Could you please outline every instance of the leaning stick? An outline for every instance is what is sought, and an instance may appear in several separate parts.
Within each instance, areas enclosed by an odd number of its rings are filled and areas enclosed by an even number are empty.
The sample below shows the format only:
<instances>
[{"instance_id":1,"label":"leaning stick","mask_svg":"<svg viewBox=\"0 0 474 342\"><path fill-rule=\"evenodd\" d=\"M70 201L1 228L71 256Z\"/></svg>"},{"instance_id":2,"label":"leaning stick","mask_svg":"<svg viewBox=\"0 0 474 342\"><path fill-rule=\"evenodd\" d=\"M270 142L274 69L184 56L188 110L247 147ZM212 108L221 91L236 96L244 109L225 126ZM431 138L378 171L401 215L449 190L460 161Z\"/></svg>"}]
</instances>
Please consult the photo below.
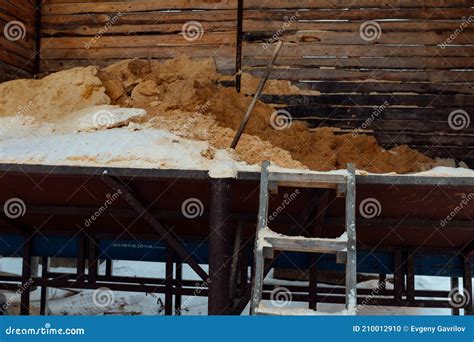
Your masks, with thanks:
<instances>
[{"instance_id":1,"label":"leaning stick","mask_svg":"<svg viewBox=\"0 0 474 342\"><path fill-rule=\"evenodd\" d=\"M271 71L278 55L282 47L283 43L280 39L277 45L263 77L261 79L255 94L251 103L242 119L240 126L231 144L231 148L235 149L245 128L261 94L268 79Z\"/></svg>"}]
</instances>

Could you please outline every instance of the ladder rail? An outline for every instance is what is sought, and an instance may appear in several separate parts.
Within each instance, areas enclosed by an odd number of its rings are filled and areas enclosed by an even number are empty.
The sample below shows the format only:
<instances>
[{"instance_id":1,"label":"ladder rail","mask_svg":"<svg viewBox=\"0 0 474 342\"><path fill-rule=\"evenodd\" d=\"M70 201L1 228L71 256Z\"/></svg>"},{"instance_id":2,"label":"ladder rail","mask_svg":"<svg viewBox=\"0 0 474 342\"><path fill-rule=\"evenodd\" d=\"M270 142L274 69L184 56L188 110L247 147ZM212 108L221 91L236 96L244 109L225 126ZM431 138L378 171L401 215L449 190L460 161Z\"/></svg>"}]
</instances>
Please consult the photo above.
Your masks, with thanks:
<instances>
[{"instance_id":1,"label":"ladder rail","mask_svg":"<svg viewBox=\"0 0 474 342\"><path fill-rule=\"evenodd\" d=\"M280 181L287 180L286 176L270 174L268 170L270 163L265 160L262 164L260 184L260 195L257 230L254 251L254 263L252 289L250 308L250 315L258 315L262 299L266 252L275 250L288 251L301 251L313 253L317 252L330 253L336 253L338 258L343 254L346 265L345 271L346 283L346 314L352 315L356 314L357 304L357 280L356 245L356 180L355 169L352 164L348 164L347 174L344 178L344 183L335 182L343 187L337 188L345 193L345 234L348 238L329 239L307 238L281 235L271 231L268 227L269 193L269 185L275 178ZM320 183L316 176L311 174L311 179L305 178L299 180L304 183L309 181L321 184L339 179L324 178ZM292 174L289 178L296 184L298 180ZM268 257L272 258L274 253L269 253Z\"/></svg>"},{"instance_id":2,"label":"ladder rail","mask_svg":"<svg viewBox=\"0 0 474 342\"><path fill-rule=\"evenodd\" d=\"M355 313L357 305L357 291L356 246L356 211L355 207L356 205L355 201L356 201L355 169L353 165L349 163L348 168L348 172L346 189L345 222L347 237L347 244L346 279L346 310L350 313Z\"/></svg>"},{"instance_id":3,"label":"ladder rail","mask_svg":"<svg viewBox=\"0 0 474 342\"><path fill-rule=\"evenodd\" d=\"M262 299L263 284L264 278L264 267L265 259L263 253L263 241L260 239L261 233L267 225L268 221L269 193L269 173L268 169L270 162L265 160L262 164L261 178L260 183L260 195L259 204L258 223L254 249L255 253L254 262L253 283L252 287L250 311L250 315L255 315L257 307Z\"/></svg>"}]
</instances>

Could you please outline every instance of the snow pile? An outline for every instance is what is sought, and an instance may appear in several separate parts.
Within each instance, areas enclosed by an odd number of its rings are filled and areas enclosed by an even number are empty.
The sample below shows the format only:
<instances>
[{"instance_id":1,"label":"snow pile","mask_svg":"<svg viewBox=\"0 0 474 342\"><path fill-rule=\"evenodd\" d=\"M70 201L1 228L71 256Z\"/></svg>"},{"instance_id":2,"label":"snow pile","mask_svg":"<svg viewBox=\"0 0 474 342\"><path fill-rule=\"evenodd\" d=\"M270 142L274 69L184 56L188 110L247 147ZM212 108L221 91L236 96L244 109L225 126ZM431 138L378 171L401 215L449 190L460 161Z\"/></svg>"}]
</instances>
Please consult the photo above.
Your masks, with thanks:
<instances>
[{"instance_id":1,"label":"snow pile","mask_svg":"<svg viewBox=\"0 0 474 342\"><path fill-rule=\"evenodd\" d=\"M72 116L79 116L80 118L76 121L76 125L79 132L84 132L121 127L128 125L133 119L137 119L146 116L147 112L143 109L127 108L121 108L117 106L94 106L72 114Z\"/></svg>"},{"instance_id":2,"label":"snow pile","mask_svg":"<svg viewBox=\"0 0 474 342\"><path fill-rule=\"evenodd\" d=\"M97 166L149 168L209 170L210 177L236 177L238 169L249 169L245 163L235 161L227 151L222 150L212 153L212 149L207 142L184 139L164 130L143 127L136 124L130 124L126 127L96 131L66 132L59 134L47 134L48 132L31 137L21 136L17 138L3 139L0 151L0 160L4 163ZM89 115L83 120L79 121L84 124L80 128L91 127L86 125ZM123 118L127 117L126 111L120 112Z\"/></svg>"}]
</instances>

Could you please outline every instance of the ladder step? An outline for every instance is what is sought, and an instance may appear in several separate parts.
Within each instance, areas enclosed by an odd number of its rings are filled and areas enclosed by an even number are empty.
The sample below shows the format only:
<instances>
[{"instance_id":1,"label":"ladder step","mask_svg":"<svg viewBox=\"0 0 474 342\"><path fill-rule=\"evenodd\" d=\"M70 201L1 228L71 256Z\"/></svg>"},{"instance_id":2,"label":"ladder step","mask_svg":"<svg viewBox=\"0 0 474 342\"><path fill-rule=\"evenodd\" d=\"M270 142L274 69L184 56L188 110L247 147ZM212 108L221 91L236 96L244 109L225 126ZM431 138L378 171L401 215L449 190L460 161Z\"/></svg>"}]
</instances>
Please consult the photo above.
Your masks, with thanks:
<instances>
[{"instance_id":1,"label":"ladder step","mask_svg":"<svg viewBox=\"0 0 474 342\"><path fill-rule=\"evenodd\" d=\"M332 184L346 184L346 174L328 174L306 173L295 173L277 172L273 172L269 174L268 179L270 181L279 182L298 183L305 184L303 183Z\"/></svg>"},{"instance_id":2,"label":"ladder step","mask_svg":"<svg viewBox=\"0 0 474 342\"><path fill-rule=\"evenodd\" d=\"M276 233L266 227L260 233L265 241L264 248L268 248L276 250L298 252L321 253L332 253L334 254L347 251L347 235L344 233L341 237L332 239L318 238L310 238L299 236L289 236Z\"/></svg>"},{"instance_id":3,"label":"ladder step","mask_svg":"<svg viewBox=\"0 0 474 342\"><path fill-rule=\"evenodd\" d=\"M256 314L264 316L333 316L331 315L338 316L355 315L355 312L351 312L345 309L340 311L335 312L331 312L317 311L306 308L285 308L273 307L265 306L264 304L260 303L256 310Z\"/></svg>"}]
</instances>

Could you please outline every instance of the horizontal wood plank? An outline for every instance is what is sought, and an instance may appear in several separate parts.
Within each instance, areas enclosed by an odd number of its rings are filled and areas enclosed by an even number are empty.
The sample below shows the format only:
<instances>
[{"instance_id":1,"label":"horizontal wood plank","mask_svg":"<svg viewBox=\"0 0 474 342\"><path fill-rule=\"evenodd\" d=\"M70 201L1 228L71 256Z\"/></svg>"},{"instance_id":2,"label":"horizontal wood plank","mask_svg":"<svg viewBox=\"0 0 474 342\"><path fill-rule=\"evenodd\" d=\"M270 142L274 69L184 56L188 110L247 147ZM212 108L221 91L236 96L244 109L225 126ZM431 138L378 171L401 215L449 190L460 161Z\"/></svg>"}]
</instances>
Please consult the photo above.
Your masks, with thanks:
<instances>
[{"instance_id":1,"label":"horizontal wood plank","mask_svg":"<svg viewBox=\"0 0 474 342\"><path fill-rule=\"evenodd\" d=\"M315 91L314 96L264 95L263 99L290 112L294 118L306 121L312 127L327 125L338 127L343 131L350 131L357 128L374 115L374 106L389 103L370 125L380 143L386 148L405 143L432 156L452 157L474 163L472 124L461 132L453 132L446 120L452 110L463 109L473 116L474 76L474 25L463 25L463 20L474 14L473 2L469 0L337 0L273 1L245 0L243 62L244 70L260 77L273 50L262 45L280 37L285 43L271 77L290 81L301 89ZM169 59L184 53L194 58L213 56L220 72L231 75L235 70L237 0L140 0L124 1L102 0L45 0L43 8L43 36L41 70L47 72L75 66L95 64L102 66L127 58L146 58ZM191 20L198 21L203 28L203 36L198 40L190 42L183 39L181 32L183 24ZM368 42L360 37L359 30L362 24L370 20L376 20L381 30L379 38ZM112 25L107 24L118 11L121 18ZM97 35L101 36L88 49L84 46ZM450 44L445 47L439 46L449 40ZM288 21L294 15L296 20Z\"/></svg>"}]
</instances>

